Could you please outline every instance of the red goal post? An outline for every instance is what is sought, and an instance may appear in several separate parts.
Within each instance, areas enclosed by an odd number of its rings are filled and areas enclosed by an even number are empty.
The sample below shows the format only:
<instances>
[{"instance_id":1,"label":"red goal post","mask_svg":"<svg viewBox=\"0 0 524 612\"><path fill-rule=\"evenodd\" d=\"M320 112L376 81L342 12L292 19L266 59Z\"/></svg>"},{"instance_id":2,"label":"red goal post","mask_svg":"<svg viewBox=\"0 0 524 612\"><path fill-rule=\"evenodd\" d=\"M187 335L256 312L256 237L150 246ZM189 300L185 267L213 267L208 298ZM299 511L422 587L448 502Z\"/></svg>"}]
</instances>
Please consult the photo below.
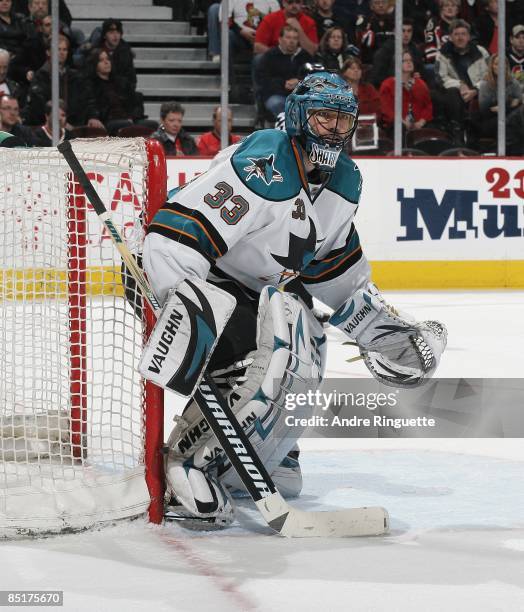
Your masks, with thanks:
<instances>
[{"instance_id":1,"label":"red goal post","mask_svg":"<svg viewBox=\"0 0 524 612\"><path fill-rule=\"evenodd\" d=\"M0 286L0 537L86 529L99 523L149 513L151 522L161 522L163 513L163 391L140 379L136 368L144 341L155 320L144 304L110 240L58 151L51 149L4 149L0 151ZM73 141L73 148L130 247L139 257L146 225L166 197L166 166L162 146L154 140L105 138Z\"/></svg>"}]
</instances>

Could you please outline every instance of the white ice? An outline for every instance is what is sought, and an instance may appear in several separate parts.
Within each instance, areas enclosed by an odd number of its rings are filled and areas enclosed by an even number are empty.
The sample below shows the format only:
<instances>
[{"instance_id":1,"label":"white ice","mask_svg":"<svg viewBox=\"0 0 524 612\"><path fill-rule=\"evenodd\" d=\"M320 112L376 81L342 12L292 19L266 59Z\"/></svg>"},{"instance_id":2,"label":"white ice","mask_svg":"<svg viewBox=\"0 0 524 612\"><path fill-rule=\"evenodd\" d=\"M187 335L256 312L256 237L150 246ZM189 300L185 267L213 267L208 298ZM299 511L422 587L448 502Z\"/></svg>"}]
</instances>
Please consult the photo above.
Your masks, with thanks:
<instances>
[{"instance_id":1,"label":"white ice","mask_svg":"<svg viewBox=\"0 0 524 612\"><path fill-rule=\"evenodd\" d=\"M360 439L306 440L301 444L304 491L296 506L306 509L382 505L391 513L391 534L383 537L336 540L287 540L270 534L249 501L238 502L238 521L234 527L220 532L190 532L175 525L151 526L142 519L75 535L0 543L0 589L55 589L64 590L64 610L107 611L234 611L238 610L297 611L516 611L524 610L524 447L521 439ZM389 293L390 302L420 318L438 318L448 325L449 343L439 370L439 376L522 377L522 343L524 336L524 292L451 292ZM367 376L362 364L346 364L349 348L340 346L341 337L331 331L328 376Z\"/></svg>"}]
</instances>

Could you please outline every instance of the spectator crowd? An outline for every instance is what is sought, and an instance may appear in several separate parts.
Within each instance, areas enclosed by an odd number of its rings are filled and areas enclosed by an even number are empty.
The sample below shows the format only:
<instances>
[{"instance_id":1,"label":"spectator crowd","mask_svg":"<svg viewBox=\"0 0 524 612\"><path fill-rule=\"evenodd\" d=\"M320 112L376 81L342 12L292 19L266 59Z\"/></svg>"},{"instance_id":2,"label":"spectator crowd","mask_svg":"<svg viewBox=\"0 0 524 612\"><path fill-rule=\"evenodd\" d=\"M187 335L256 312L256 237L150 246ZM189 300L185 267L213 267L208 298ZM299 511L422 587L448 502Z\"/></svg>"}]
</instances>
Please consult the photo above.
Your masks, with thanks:
<instances>
[{"instance_id":1,"label":"spectator crowd","mask_svg":"<svg viewBox=\"0 0 524 612\"><path fill-rule=\"evenodd\" d=\"M136 128L159 140L169 155L214 155L219 150L222 109L216 106L210 119L210 130L196 139L183 128L185 108L175 100L163 103L158 118L145 117L143 95L138 91L133 49L125 40L121 20L107 19L87 37L75 28L65 1L60 0L58 17L50 14L50 0L0 0L0 128L14 137L13 142L28 146L51 146L51 60L50 43L52 20L59 19L59 105L60 139L74 137L87 127L114 136ZM235 62L249 62L250 84L242 94L242 101L253 100L259 125L273 124L284 109L286 98L306 72L320 67L339 72L357 94L361 114L377 123L383 143L391 143L394 119L394 46L395 1L387 0L229 0L229 15L223 15L220 2L207 1L208 57L213 63L221 60L220 20L228 18L231 73L234 80ZM524 154L524 0L508 0L506 4L507 57L502 62L498 56L498 0L405 0L402 33L402 116L405 142L416 131L431 128L442 134L450 146L465 147L482 152L494 147L497 131L497 78L502 69L506 78L507 154ZM233 116L228 108L227 121L231 144L240 138L231 133Z\"/></svg>"},{"instance_id":2,"label":"spectator crowd","mask_svg":"<svg viewBox=\"0 0 524 612\"><path fill-rule=\"evenodd\" d=\"M184 107L176 101L162 103L158 120L147 118L144 113L143 95L137 90L137 80L132 47L124 40L123 23L117 19L105 19L86 39L82 32L73 28L71 15L64 0L59 0L59 27L58 60L60 100L58 114L60 140L89 135L146 135L159 140L168 155L192 155L213 156L219 151L222 114L220 106L215 108L210 119L210 130L195 140L183 127ZM2 134L2 146L52 146L51 57L51 30L53 17L50 13L50 0L0 0L0 130ZM238 142L239 136L231 134L233 116L229 109L227 120L231 143Z\"/></svg>"},{"instance_id":3,"label":"spectator crowd","mask_svg":"<svg viewBox=\"0 0 524 612\"><path fill-rule=\"evenodd\" d=\"M137 124L149 125L153 130L157 125L157 121L148 121L144 114L143 98L136 88L136 77L133 52L123 37L122 21L107 18L86 41L82 32L73 28L71 15L64 1L59 1L58 75L60 99L59 106L60 138L71 138L81 127L97 128L101 134L116 135L121 128ZM50 0L0 0L0 113L1 129L13 136L15 144L29 146L50 146L52 130L51 119L51 29L54 16L50 14Z\"/></svg>"},{"instance_id":4,"label":"spectator crowd","mask_svg":"<svg viewBox=\"0 0 524 612\"><path fill-rule=\"evenodd\" d=\"M507 56L504 62L498 60L498 0L410 0L403 3L402 49L402 117L405 139L409 141L409 132L431 128L451 146L487 151L494 147L497 130L497 78L500 64L506 76L507 137L507 154L519 155L523 153L524 113L522 109L524 90L524 0L507 0L506 5ZM393 129L395 80L394 48L395 0L280 0L229 0L230 55L232 63L251 54L252 90L260 124L275 121L284 108L286 98L298 80L316 64L339 72L352 86L359 99L361 115L373 115L385 141L390 143ZM214 62L220 59L219 25L223 17L219 1L210 6L208 13L209 53Z\"/></svg>"}]
</instances>

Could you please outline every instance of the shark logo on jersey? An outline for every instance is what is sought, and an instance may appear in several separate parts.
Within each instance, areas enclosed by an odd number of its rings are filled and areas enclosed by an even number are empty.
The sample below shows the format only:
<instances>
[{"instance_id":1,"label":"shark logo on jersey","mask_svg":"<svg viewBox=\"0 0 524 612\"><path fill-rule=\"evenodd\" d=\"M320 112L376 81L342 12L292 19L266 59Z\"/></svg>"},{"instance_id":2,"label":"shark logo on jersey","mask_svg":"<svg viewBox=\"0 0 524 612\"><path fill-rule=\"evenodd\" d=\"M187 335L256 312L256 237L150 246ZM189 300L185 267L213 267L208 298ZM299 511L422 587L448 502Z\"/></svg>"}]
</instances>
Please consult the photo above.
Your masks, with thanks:
<instances>
[{"instance_id":1,"label":"shark logo on jersey","mask_svg":"<svg viewBox=\"0 0 524 612\"><path fill-rule=\"evenodd\" d=\"M274 155L272 154L267 157L257 158L247 158L252 163L242 169L247 172L246 181L247 183L252 177L262 179L267 186L274 182L283 182L283 175L274 167Z\"/></svg>"},{"instance_id":2,"label":"shark logo on jersey","mask_svg":"<svg viewBox=\"0 0 524 612\"><path fill-rule=\"evenodd\" d=\"M289 248L287 256L282 256L271 253L272 258L287 270L298 272L304 268L311 260L314 256L316 248L317 239L316 228L311 218L309 218L310 226L309 234L306 238L302 238L292 233L289 234Z\"/></svg>"}]
</instances>

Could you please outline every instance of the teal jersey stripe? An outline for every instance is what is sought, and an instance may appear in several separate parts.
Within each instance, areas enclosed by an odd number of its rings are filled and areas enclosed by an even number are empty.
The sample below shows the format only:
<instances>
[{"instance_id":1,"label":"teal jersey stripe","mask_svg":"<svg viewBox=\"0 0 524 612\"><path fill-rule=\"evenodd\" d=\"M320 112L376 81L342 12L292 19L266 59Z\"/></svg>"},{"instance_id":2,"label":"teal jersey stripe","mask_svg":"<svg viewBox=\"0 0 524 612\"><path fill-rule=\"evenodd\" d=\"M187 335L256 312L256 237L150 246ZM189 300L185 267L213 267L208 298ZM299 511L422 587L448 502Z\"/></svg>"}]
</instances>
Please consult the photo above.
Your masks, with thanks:
<instances>
[{"instance_id":1,"label":"teal jersey stripe","mask_svg":"<svg viewBox=\"0 0 524 612\"><path fill-rule=\"evenodd\" d=\"M360 259L362 252L358 234L353 228L343 249L336 249L320 260L314 259L308 265L301 273L301 278L307 282L321 282L338 276L344 272Z\"/></svg>"},{"instance_id":2,"label":"teal jersey stripe","mask_svg":"<svg viewBox=\"0 0 524 612\"><path fill-rule=\"evenodd\" d=\"M177 233L194 238L195 242L198 243L200 249L205 256L215 259L223 255L219 248L209 235L201 223L195 219L183 216L179 213L160 209L156 214L148 231L154 231L155 226L159 226L173 230Z\"/></svg>"}]
</instances>

